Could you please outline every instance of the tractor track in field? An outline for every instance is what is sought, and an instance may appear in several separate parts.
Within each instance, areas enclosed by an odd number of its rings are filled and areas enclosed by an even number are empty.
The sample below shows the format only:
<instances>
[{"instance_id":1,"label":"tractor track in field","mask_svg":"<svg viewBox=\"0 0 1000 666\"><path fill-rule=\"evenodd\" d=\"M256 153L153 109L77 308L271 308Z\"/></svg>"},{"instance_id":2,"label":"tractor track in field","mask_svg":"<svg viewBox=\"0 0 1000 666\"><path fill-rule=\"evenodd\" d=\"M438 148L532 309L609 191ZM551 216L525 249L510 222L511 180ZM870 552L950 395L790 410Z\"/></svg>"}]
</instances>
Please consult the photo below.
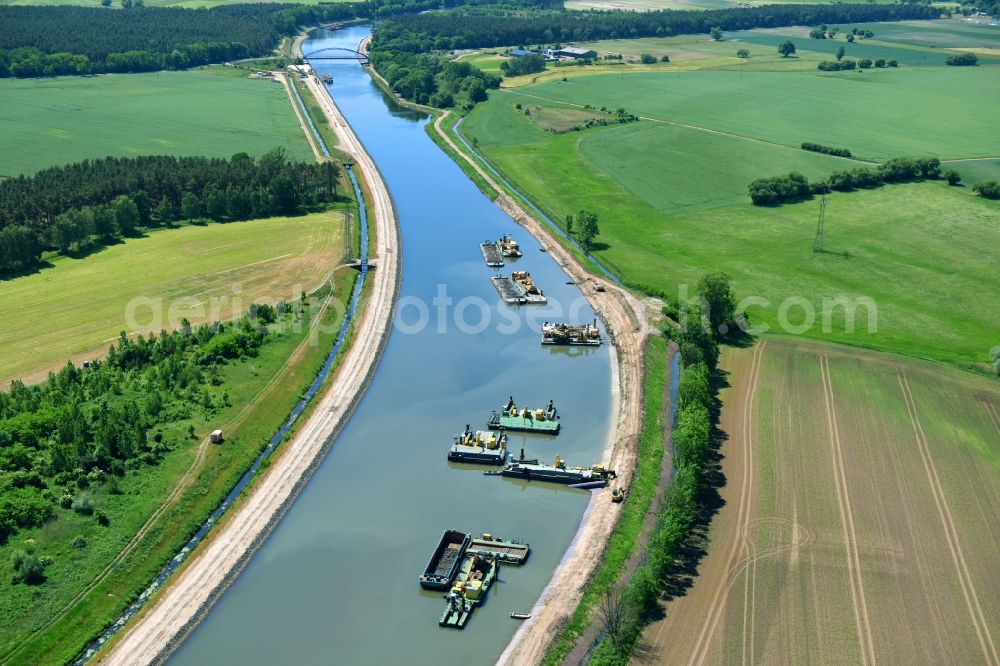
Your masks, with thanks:
<instances>
[{"instance_id":1,"label":"tractor track in field","mask_svg":"<svg viewBox=\"0 0 1000 666\"><path fill-rule=\"evenodd\" d=\"M990 402L985 399L981 399L981 404L983 405L989 416L991 421L999 434L1000 434L1000 416L997 412L995 407Z\"/></svg>"},{"instance_id":2,"label":"tractor track in field","mask_svg":"<svg viewBox=\"0 0 1000 666\"><path fill-rule=\"evenodd\" d=\"M739 568L738 554L742 548L746 554L743 561L750 561L750 557L746 537L750 524L753 477L753 412L752 407L758 384L760 361L766 341L762 341L754 349L749 376L746 403L742 423L741 450L743 454L743 468L737 518L737 529L741 537L732 541L726 562L723 570L729 572ZM710 640L723 616L726 606L725 601L726 593L733 583L727 580L728 576L723 576L719 580L706 614L706 620L696 640L688 663L692 665L705 663L710 647Z\"/></svg>"},{"instance_id":3,"label":"tractor track in field","mask_svg":"<svg viewBox=\"0 0 1000 666\"><path fill-rule=\"evenodd\" d=\"M838 508L843 531L851 590L852 604L863 664L875 664L875 656L862 575L855 529L843 458L842 446L837 419L835 403L827 356L820 355L820 364L830 438Z\"/></svg>"},{"instance_id":4,"label":"tractor track in field","mask_svg":"<svg viewBox=\"0 0 1000 666\"><path fill-rule=\"evenodd\" d=\"M971 578L959 540L958 533L933 460L905 372L900 367L897 371L897 376L912 426L917 446L952 558L955 569L969 613L987 664L1000 664L1000 660ZM993 417L994 412L988 409Z\"/></svg>"}]
</instances>

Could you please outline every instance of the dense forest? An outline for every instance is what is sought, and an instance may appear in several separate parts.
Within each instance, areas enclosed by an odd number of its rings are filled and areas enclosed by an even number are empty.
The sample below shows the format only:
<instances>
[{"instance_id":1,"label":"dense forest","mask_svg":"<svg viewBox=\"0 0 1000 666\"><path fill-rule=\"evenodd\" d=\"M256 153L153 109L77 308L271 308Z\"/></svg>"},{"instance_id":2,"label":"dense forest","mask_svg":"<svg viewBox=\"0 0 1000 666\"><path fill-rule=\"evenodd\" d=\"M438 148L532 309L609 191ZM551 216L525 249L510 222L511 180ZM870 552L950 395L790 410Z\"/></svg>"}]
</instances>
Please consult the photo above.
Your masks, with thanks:
<instances>
[{"instance_id":1,"label":"dense forest","mask_svg":"<svg viewBox=\"0 0 1000 666\"><path fill-rule=\"evenodd\" d=\"M925 5L905 4L851 4L820 5L765 5L760 7L731 9L635 12L623 11L529 11L499 10L494 7L468 6L452 11L402 15L387 21L376 30L373 48L417 53L440 50L540 44L559 42L709 33L715 26L727 31L772 27L938 18L939 10Z\"/></svg>"},{"instance_id":2,"label":"dense forest","mask_svg":"<svg viewBox=\"0 0 1000 666\"><path fill-rule=\"evenodd\" d=\"M371 64L400 96L408 100L441 108L457 107L468 110L478 103L487 99L486 90L499 87L500 77L483 71L467 63L451 61L450 41L444 38L434 41L417 39L407 31L386 33L381 26L375 30L370 57ZM529 14L562 9L562 0L468 0L464 2L452 0L453 10L438 13L449 17L458 11L473 11L496 20L500 16ZM518 58L521 67L538 66L534 71L545 69L542 57ZM504 63L506 75L510 70L508 63Z\"/></svg>"},{"instance_id":3,"label":"dense forest","mask_svg":"<svg viewBox=\"0 0 1000 666\"><path fill-rule=\"evenodd\" d=\"M200 415L213 414L229 404L219 368L232 360L255 355L270 338L267 325L292 315L293 305L251 305L251 314L235 322L203 325L193 329L186 323L182 331L129 339L123 333L103 360L91 362L86 369L68 364L41 384L29 387L15 380L7 392L0 392L0 544L20 529L40 526L61 510L73 510L106 524L107 518L93 500L96 488L115 493L116 479L130 470L157 464L166 452L194 432L190 427L186 434L165 426Z\"/></svg>"},{"instance_id":4,"label":"dense forest","mask_svg":"<svg viewBox=\"0 0 1000 666\"><path fill-rule=\"evenodd\" d=\"M0 6L0 76L36 77L69 74L79 75L106 72L137 72L184 68L270 54L281 36L295 34L299 26L358 18L372 18L457 6L460 0L370 0L365 2L323 4L311 6L270 3L225 5L207 9L160 8L136 6L120 9L102 9L68 6Z\"/></svg>"},{"instance_id":5,"label":"dense forest","mask_svg":"<svg viewBox=\"0 0 1000 666\"><path fill-rule=\"evenodd\" d=\"M101 243L136 234L140 229L168 225L178 220L232 221L301 212L305 208L336 200L339 169L332 161L319 164L289 161L284 151L279 148L256 159L242 152L229 159L198 157L150 156L131 158L105 158L49 168L30 176L21 176L0 181L0 274L22 271L37 263L45 247L63 252L79 251L96 242Z\"/></svg>"},{"instance_id":6,"label":"dense forest","mask_svg":"<svg viewBox=\"0 0 1000 666\"><path fill-rule=\"evenodd\" d=\"M384 77L392 88L404 98L422 104L427 104L441 108L459 107L469 109L476 104L487 99L486 89L498 89L501 80L499 76L487 73L465 62L450 60L448 56L431 54L417 54L404 51L393 51L384 49L370 53L371 65Z\"/></svg>"}]
</instances>

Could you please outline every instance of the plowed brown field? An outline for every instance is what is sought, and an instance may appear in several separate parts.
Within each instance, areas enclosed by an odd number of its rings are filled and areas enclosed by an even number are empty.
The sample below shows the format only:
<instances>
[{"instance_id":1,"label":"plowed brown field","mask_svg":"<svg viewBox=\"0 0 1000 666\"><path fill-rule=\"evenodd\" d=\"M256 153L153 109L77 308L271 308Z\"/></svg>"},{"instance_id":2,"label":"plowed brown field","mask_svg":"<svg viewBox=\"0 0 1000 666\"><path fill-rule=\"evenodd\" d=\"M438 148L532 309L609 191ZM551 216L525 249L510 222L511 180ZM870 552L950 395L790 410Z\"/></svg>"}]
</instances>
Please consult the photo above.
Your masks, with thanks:
<instances>
[{"instance_id":1,"label":"plowed brown field","mask_svg":"<svg viewBox=\"0 0 1000 666\"><path fill-rule=\"evenodd\" d=\"M1000 449L1000 382L907 358L783 338L768 338L749 350L727 350L722 361L732 386L723 392L723 469L727 482L720 490L725 504L712 521L708 546L695 583L686 595L667 603L665 619L646 629L643 655L664 664L984 664L999 664L997 643L1000 638Z\"/></svg>"}]
</instances>

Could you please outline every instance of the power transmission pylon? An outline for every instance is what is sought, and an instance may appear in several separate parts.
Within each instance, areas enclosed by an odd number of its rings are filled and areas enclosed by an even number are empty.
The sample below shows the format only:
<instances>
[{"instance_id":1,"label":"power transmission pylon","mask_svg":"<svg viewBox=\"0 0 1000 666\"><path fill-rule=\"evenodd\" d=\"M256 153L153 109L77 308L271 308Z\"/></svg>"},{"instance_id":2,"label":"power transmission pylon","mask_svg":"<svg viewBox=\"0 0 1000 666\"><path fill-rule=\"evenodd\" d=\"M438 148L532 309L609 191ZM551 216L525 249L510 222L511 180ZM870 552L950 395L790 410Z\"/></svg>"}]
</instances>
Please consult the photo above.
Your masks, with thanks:
<instances>
[{"instance_id":1,"label":"power transmission pylon","mask_svg":"<svg viewBox=\"0 0 1000 666\"><path fill-rule=\"evenodd\" d=\"M824 232L825 210L827 203L827 199L824 194L820 200L820 209L816 236L814 241L813 250L815 252L825 252L824 241Z\"/></svg>"}]
</instances>

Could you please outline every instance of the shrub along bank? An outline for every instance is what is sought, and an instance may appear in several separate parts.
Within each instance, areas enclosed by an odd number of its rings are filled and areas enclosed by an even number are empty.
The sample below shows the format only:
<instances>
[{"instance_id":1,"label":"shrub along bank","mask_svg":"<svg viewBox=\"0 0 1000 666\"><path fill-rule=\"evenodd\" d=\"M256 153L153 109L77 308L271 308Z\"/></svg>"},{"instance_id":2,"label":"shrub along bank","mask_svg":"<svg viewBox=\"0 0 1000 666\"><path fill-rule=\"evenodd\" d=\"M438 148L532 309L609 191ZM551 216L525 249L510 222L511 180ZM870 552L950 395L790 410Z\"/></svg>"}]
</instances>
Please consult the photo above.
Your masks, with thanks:
<instances>
[{"instance_id":1,"label":"shrub along bank","mask_svg":"<svg viewBox=\"0 0 1000 666\"><path fill-rule=\"evenodd\" d=\"M828 179L811 183L802 175L795 172L782 176L753 180L748 187L749 196L754 205L762 206L775 205L797 201L814 194L820 194L835 191L847 192L857 189L867 189L876 188L888 183L900 183L921 181L927 179L937 179L941 177L941 164L937 158L894 158L874 168L865 167L831 173Z\"/></svg>"},{"instance_id":2,"label":"shrub along bank","mask_svg":"<svg viewBox=\"0 0 1000 666\"><path fill-rule=\"evenodd\" d=\"M647 544L645 562L639 566L622 592L606 596L599 615L604 637L596 648L589 663L593 665L627 664L644 627L659 611L660 597L668 584L671 572L700 513L699 500L703 489L705 460L712 443L712 430L717 414L712 378L718 358L718 342L712 332L713 322L695 307L682 314L686 324L671 333L679 346L682 367L678 383L677 411L671 436L675 452L674 474L662 504L658 509L656 526ZM731 314L732 296L727 277L720 274L716 280L703 279L699 286L703 297L710 295L706 288L711 283L721 285Z\"/></svg>"}]
</instances>

